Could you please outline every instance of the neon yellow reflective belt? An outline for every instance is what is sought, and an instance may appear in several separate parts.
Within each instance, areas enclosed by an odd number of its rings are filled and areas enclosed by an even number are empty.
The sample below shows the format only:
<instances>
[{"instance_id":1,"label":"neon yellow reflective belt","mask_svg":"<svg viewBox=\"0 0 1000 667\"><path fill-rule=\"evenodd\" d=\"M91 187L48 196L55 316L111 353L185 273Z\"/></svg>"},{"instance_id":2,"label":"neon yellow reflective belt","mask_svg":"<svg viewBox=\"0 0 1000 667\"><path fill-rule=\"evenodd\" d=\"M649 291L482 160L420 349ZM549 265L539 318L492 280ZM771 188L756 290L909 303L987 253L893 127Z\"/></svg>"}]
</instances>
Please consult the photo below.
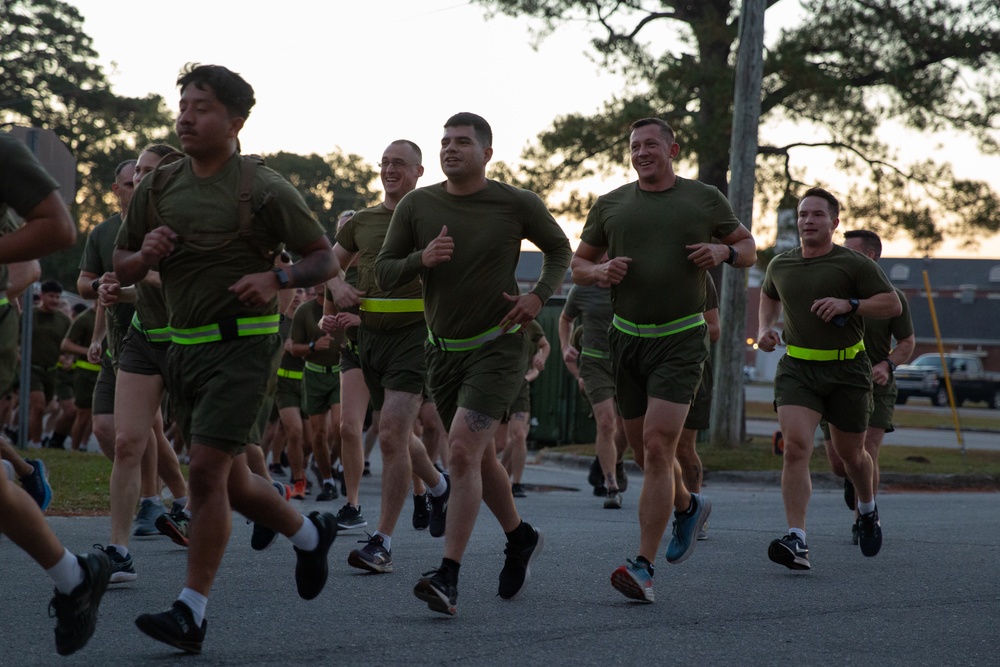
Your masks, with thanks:
<instances>
[{"instance_id":1,"label":"neon yellow reflective belt","mask_svg":"<svg viewBox=\"0 0 1000 667\"><path fill-rule=\"evenodd\" d=\"M170 327L166 327L147 330L143 328L137 312L134 312L131 323L134 328L145 335L150 342L157 343L166 343L171 341L171 331Z\"/></svg>"},{"instance_id":2,"label":"neon yellow reflective belt","mask_svg":"<svg viewBox=\"0 0 1000 667\"><path fill-rule=\"evenodd\" d=\"M0 297L0 307L8 305L10 303L8 297L5 295L1 296Z\"/></svg>"},{"instance_id":3,"label":"neon yellow reflective belt","mask_svg":"<svg viewBox=\"0 0 1000 667\"><path fill-rule=\"evenodd\" d=\"M96 372L100 371L101 367L99 364L93 364L89 362L81 360L76 360L73 365L73 369L81 369Z\"/></svg>"},{"instance_id":4,"label":"neon yellow reflective belt","mask_svg":"<svg viewBox=\"0 0 1000 667\"><path fill-rule=\"evenodd\" d=\"M667 336L676 334L686 330L694 328L704 323L703 313L692 314L664 324L636 324L614 315L612 323L615 328L627 334L643 338L650 338Z\"/></svg>"},{"instance_id":5,"label":"neon yellow reflective belt","mask_svg":"<svg viewBox=\"0 0 1000 667\"><path fill-rule=\"evenodd\" d=\"M274 334L278 333L280 316L277 314L254 317L240 318L222 323L213 324L187 329L170 328L170 340L176 344L190 345L233 340L239 337Z\"/></svg>"},{"instance_id":6,"label":"neon yellow reflective belt","mask_svg":"<svg viewBox=\"0 0 1000 667\"><path fill-rule=\"evenodd\" d=\"M792 345L787 345L786 354L793 358L814 361L830 361L849 360L853 359L861 352L865 350L863 340L850 347L843 349L836 349L830 350L805 348Z\"/></svg>"},{"instance_id":7,"label":"neon yellow reflective belt","mask_svg":"<svg viewBox=\"0 0 1000 667\"><path fill-rule=\"evenodd\" d=\"M301 380L303 377L303 372L301 371L288 370L279 368L277 371L277 376L294 380Z\"/></svg>"},{"instance_id":8,"label":"neon yellow reflective belt","mask_svg":"<svg viewBox=\"0 0 1000 667\"><path fill-rule=\"evenodd\" d=\"M402 313L423 312L424 308L423 299L400 299L378 298L360 298L360 311L379 313Z\"/></svg>"},{"instance_id":9,"label":"neon yellow reflective belt","mask_svg":"<svg viewBox=\"0 0 1000 667\"><path fill-rule=\"evenodd\" d=\"M327 374L338 373L340 372L340 365L330 366L325 366L306 361L305 366L306 369L312 372Z\"/></svg>"},{"instance_id":10,"label":"neon yellow reflective belt","mask_svg":"<svg viewBox=\"0 0 1000 667\"><path fill-rule=\"evenodd\" d=\"M451 352L468 351L476 349L491 341L496 339L505 334L514 333L520 329L520 325L516 325L505 332L498 326L474 337L463 339L448 339L435 336L428 328L428 340L434 345L443 351Z\"/></svg>"},{"instance_id":11,"label":"neon yellow reflective belt","mask_svg":"<svg viewBox=\"0 0 1000 667\"><path fill-rule=\"evenodd\" d=\"M581 355L588 357L600 359L610 359L610 353L606 351L596 350L598 349L584 347L581 351Z\"/></svg>"}]
</instances>

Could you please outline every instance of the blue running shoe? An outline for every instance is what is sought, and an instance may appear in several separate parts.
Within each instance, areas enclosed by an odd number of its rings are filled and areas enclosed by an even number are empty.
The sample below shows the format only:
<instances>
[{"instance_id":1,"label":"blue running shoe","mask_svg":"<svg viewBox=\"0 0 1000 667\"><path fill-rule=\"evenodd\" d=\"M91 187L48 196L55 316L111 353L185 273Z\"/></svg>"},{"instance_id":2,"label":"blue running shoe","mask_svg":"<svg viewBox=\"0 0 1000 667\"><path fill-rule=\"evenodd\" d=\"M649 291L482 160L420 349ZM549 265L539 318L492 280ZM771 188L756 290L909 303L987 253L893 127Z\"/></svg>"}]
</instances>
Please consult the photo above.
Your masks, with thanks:
<instances>
[{"instance_id":1,"label":"blue running shoe","mask_svg":"<svg viewBox=\"0 0 1000 667\"><path fill-rule=\"evenodd\" d=\"M611 578L612 586L628 598L649 603L654 603L653 577L652 566L644 563L627 560L626 564L619 567L612 573Z\"/></svg>"},{"instance_id":2,"label":"blue running shoe","mask_svg":"<svg viewBox=\"0 0 1000 667\"><path fill-rule=\"evenodd\" d=\"M20 479L23 488L35 501L39 506L42 511L46 510L50 503L52 498L52 490L47 477L47 473L43 460L24 459L26 463L32 466L34 470Z\"/></svg>"},{"instance_id":3,"label":"blue running shoe","mask_svg":"<svg viewBox=\"0 0 1000 667\"><path fill-rule=\"evenodd\" d=\"M691 493L691 507L687 513L681 514L675 513L672 536L666 552L666 559L668 563L677 564L684 562L692 553L696 544L698 535L703 528L711 512L711 504L709 500L699 494Z\"/></svg>"}]
</instances>

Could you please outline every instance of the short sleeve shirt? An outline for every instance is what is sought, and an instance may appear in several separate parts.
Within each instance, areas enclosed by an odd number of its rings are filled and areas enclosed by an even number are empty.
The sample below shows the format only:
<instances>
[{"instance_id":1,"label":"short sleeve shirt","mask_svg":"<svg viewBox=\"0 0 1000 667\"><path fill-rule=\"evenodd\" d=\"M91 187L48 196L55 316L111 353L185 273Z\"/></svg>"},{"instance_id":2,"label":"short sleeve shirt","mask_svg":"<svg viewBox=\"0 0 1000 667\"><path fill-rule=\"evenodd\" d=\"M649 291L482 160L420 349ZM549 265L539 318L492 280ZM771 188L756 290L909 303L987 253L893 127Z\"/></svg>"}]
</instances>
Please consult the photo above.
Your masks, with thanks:
<instances>
[{"instance_id":1,"label":"short sleeve shirt","mask_svg":"<svg viewBox=\"0 0 1000 667\"><path fill-rule=\"evenodd\" d=\"M886 319L864 318L864 341L867 355L873 364L888 358L891 348L892 338L897 341L910 337L914 332L908 302L903 292L898 289L894 288L900 300L902 308L901 314L893 318Z\"/></svg>"},{"instance_id":2,"label":"short sleeve shirt","mask_svg":"<svg viewBox=\"0 0 1000 667\"><path fill-rule=\"evenodd\" d=\"M610 348L608 337L608 331L611 324L613 314L610 289L596 286L587 286L575 285L570 291L565 304L563 314L568 318L574 320L579 316L582 320L583 334L582 343L585 347L603 352L608 352Z\"/></svg>"}]
</instances>

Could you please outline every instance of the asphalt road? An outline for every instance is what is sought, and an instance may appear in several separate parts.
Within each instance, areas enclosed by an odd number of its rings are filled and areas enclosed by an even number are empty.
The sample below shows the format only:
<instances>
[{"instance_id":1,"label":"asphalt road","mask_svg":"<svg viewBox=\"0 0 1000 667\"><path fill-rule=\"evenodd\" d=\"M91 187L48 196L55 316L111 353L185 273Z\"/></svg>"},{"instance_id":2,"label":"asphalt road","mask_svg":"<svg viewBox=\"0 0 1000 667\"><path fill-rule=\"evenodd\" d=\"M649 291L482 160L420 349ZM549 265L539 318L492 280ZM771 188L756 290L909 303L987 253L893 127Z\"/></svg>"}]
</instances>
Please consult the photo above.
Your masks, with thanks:
<instances>
[{"instance_id":1,"label":"asphalt road","mask_svg":"<svg viewBox=\"0 0 1000 667\"><path fill-rule=\"evenodd\" d=\"M525 518L544 530L546 544L523 594L510 602L496 597L497 575L502 564L504 537L484 506L462 567L457 616L451 619L429 611L410 591L419 576L440 561L443 543L409 527L409 503L393 540L394 574L364 575L346 565L346 557L363 533L341 533L330 552L330 583L318 599L306 603L295 594L292 547L282 538L269 550L258 554L249 548L250 526L235 516L230 544L209 602L207 639L201 657L187 657L140 634L132 622L139 613L166 609L182 587L186 552L163 538L136 538L132 544L139 580L113 588L105 597L96 634L88 646L68 659L54 653L51 619L45 613L52 587L44 573L6 538L0 541L3 595L0 599L0 665L618 665L623 664L780 665L996 665L998 652L997 616L1000 609L1000 493L887 493L879 498L886 544L877 558L865 559L849 541L851 517L838 490L816 489L810 508L809 541L813 570L794 573L767 560L767 544L785 530L779 488L751 483L712 483L704 489L714 504L709 535L685 564L670 567L660 557L655 580L657 603L645 605L628 601L609 585L610 572L636 551L638 539L636 504L642 478L633 474L623 511L603 510L585 482L586 470L549 464L529 466L525 479L531 493L517 503ZM107 539L109 519L51 517L50 524L68 547L78 552ZM362 483L362 508L374 527L379 484L377 473ZM300 502L303 510L340 507L340 503Z\"/></svg>"}]
</instances>

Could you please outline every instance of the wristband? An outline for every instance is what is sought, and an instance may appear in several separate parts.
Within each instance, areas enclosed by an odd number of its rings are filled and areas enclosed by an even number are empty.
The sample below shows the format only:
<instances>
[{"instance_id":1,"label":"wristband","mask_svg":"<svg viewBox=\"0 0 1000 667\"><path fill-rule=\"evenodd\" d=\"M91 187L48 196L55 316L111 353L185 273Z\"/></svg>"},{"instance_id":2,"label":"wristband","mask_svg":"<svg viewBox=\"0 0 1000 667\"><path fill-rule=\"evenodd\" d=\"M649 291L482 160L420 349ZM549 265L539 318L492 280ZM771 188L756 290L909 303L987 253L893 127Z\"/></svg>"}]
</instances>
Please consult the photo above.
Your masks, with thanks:
<instances>
[{"instance_id":1,"label":"wristband","mask_svg":"<svg viewBox=\"0 0 1000 667\"><path fill-rule=\"evenodd\" d=\"M100 283L100 279L94 279L91 284L92 290L96 293L99 289Z\"/></svg>"},{"instance_id":2,"label":"wristband","mask_svg":"<svg viewBox=\"0 0 1000 667\"><path fill-rule=\"evenodd\" d=\"M315 341L310 341L308 345L309 350L312 352L316 351L315 350Z\"/></svg>"},{"instance_id":3,"label":"wristband","mask_svg":"<svg viewBox=\"0 0 1000 667\"><path fill-rule=\"evenodd\" d=\"M850 315L856 313L859 307L859 299L853 298L848 300L851 308Z\"/></svg>"},{"instance_id":4,"label":"wristband","mask_svg":"<svg viewBox=\"0 0 1000 667\"><path fill-rule=\"evenodd\" d=\"M288 286L289 282L289 278L286 272L281 268L274 268L273 271L277 279L279 285L279 289L284 289Z\"/></svg>"},{"instance_id":5,"label":"wristband","mask_svg":"<svg viewBox=\"0 0 1000 667\"><path fill-rule=\"evenodd\" d=\"M896 370L897 366L891 359L887 358L883 361L885 361L888 367L889 371L890 374L894 374L895 369Z\"/></svg>"},{"instance_id":6,"label":"wristband","mask_svg":"<svg viewBox=\"0 0 1000 667\"><path fill-rule=\"evenodd\" d=\"M729 257L725 262L731 265L734 265L740 255L734 246L727 246L729 249Z\"/></svg>"}]
</instances>

